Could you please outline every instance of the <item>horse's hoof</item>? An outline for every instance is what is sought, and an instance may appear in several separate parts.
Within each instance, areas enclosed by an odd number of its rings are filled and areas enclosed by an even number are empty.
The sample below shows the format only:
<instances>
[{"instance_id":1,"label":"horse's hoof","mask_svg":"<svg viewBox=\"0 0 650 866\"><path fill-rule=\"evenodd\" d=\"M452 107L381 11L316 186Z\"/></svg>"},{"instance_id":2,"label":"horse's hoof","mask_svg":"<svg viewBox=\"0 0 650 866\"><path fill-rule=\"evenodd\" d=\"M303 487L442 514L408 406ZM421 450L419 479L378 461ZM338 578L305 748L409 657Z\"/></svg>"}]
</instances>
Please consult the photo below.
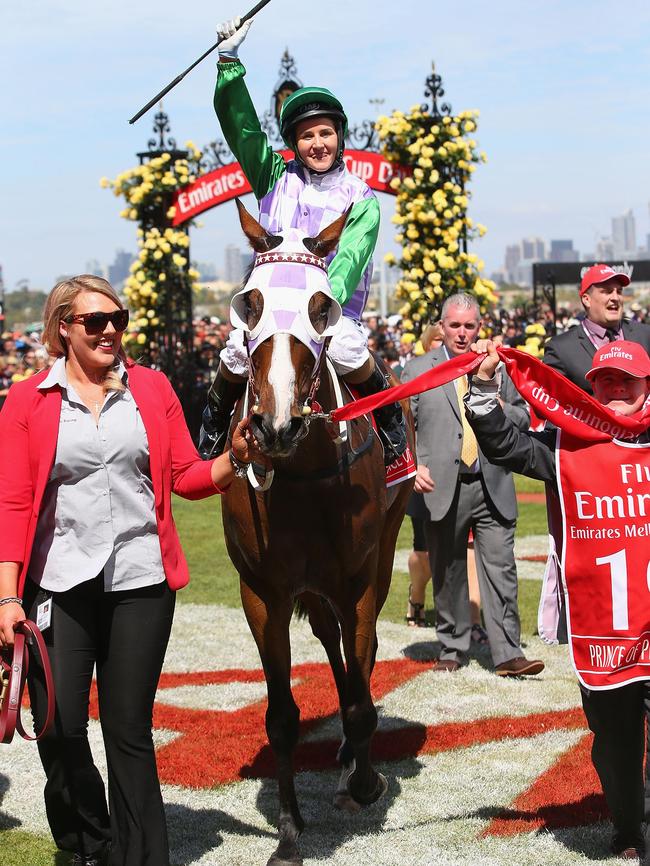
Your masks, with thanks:
<instances>
[{"instance_id":1,"label":"horse's hoof","mask_svg":"<svg viewBox=\"0 0 650 866\"><path fill-rule=\"evenodd\" d=\"M361 806L368 806L378 801L385 794L388 789L388 783L386 778L381 772L376 772L377 778L375 787L371 794L366 796L355 796L350 790L350 780L348 780L348 790L352 799Z\"/></svg>"},{"instance_id":2,"label":"horse's hoof","mask_svg":"<svg viewBox=\"0 0 650 866\"><path fill-rule=\"evenodd\" d=\"M267 863L267 866L303 866L303 859L298 855L294 858L289 859L281 858L273 854Z\"/></svg>"},{"instance_id":3,"label":"horse's hoof","mask_svg":"<svg viewBox=\"0 0 650 866\"><path fill-rule=\"evenodd\" d=\"M340 789L336 791L333 800L334 807L342 811L348 812L350 814L357 814L362 808L361 804L354 800L346 789Z\"/></svg>"}]
</instances>

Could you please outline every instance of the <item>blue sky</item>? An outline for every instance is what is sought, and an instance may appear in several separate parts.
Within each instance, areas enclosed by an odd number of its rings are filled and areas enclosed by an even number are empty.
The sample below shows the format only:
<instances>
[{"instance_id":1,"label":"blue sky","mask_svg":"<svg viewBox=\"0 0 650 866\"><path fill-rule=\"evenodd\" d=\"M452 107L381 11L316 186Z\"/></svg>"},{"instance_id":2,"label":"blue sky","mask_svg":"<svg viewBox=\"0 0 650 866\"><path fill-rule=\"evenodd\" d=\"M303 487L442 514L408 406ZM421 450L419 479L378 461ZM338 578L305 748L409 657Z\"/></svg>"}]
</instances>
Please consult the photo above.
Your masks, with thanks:
<instances>
[{"instance_id":1,"label":"blue sky","mask_svg":"<svg viewBox=\"0 0 650 866\"><path fill-rule=\"evenodd\" d=\"M650 4L640 1L567 0L440 3L421 0L336 0L316 5L273 0L260 14L241 50L253 99L260 112L267 109L283 49L289 47L304 83L326 85L340 96L353 123L375 115L369 99L384 98L383 109L406 108L422 100L424 82L434 59L454 111L477 107L481 112L477 139L490 160L473 175L471 215L488 226L488 234L474 247L491 270L501 266L505 245L528 235L573 239L582 252L592 251L597 236L609 233L611 217L632 208L637 216L637 240L650 233L649 91L650 69ZM243 12L248 0L182 3L165 0L33 0L29 4L5 6L0 16L1 136L0 262L8 289L25 277L34 288L49 289L59 274L81 272L89 259L111 262L116 248L136 249L134 225L118 218L121 202L99 186L99 179L131 167L151 134L152 112L130 127L126 119L214 41L217 22ZM165 102L178 143L192 139L199 146L220 135L211 104L215 69L210 57L175 89ZM203 216L204 227L192 232L192 258L222 264L224 244L241 241L234 206L225 205ZM378 250L392 249L392 199L382 196L384 216Z\"/></svg>"}]
</instances>

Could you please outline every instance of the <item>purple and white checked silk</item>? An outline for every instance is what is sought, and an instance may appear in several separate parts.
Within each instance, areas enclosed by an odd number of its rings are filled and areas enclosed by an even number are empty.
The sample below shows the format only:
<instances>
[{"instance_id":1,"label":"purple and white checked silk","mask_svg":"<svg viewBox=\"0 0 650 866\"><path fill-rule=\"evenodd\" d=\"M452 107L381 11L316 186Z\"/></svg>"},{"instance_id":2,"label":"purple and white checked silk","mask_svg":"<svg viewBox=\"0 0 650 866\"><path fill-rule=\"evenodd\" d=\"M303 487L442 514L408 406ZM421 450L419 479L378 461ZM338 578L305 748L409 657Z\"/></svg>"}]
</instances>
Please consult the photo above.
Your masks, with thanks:
<instances>
[{"instance_id":1,"label":"purple and white checked silk","mask_svg":"<svg viewBox=\"0 0 650 866\"><path fill-rule=\"evenodd\" d=\"M286 230L282 244L269 253L257 254L252 272L246 286L232 298L230 318L234 327L243 329L248 337L248 346L251 354L265 340L277 333L289 333L310 348L315 358L319 357L326 337L333 335L338 329L342 313L341 306L332 296L326 266L323 260L306 251L302 242L305 232L297 230ZM321 335L315 330L309 318L308 307L310 299L317 292L322 292L332 299L327 326ZM263 312L257 324L251 331L246 320L245 295L254 288L262 293L264 300Z\"/></svg>"},{"instance_id":2,"label":"purple and white checked silk","mask_svg":"<svg viewBox=\"0 0 650 866\"><path fill-rule=\"evenodd\" d=\"M349 209L351 205L373 196L372 191L361 179L351 173L343 166L324 175L313 175L303 170L293 159L287 165L286 170L270 192L260 200L260 224L272 234L284 236L289 228L301 229L307 236L314 237ZM343 316L359 320L367 301L372 273L372 263L370 263L348 303L343 307ZM327 265L335 257L335 251L326 259Z\"/></svg>"}]
</instances>

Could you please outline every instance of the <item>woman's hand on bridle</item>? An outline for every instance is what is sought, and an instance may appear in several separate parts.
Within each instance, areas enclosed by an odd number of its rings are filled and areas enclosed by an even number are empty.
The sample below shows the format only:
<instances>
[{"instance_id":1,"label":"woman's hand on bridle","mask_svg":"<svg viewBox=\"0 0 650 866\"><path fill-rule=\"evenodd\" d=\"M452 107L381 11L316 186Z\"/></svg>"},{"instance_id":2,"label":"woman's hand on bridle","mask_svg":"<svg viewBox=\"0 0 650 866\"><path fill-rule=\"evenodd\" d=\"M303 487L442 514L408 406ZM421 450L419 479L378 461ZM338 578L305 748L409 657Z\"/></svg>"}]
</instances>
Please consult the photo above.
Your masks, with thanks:
<instances>
[{"instance_id":1,"label":"woman's hand on bridle","mask_svg":"<svg viewBox=\"0 0 650 866\"><path fill-rule=\"evenodd\" d=\"M233 433L231 448L235 458L242 463L249 463L253 462L267 469L271 466L270 458L261 451L254 435L250 428L251 415L238 422Z\"/></svg>"}]
</instances>

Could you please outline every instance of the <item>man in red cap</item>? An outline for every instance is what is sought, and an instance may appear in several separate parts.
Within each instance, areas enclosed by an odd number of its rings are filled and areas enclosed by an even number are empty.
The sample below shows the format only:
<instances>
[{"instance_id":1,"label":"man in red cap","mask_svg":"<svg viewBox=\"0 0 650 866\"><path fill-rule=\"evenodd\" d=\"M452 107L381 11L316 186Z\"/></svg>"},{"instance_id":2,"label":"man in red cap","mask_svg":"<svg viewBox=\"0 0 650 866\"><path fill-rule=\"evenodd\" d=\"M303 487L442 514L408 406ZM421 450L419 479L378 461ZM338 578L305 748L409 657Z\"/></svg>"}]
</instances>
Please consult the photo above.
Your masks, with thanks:
<instances>
[{"instance_id":1,"label":"man in red cap","mask_svg":"<svg viewBox=\"0 0 650 866\"><path fill-rule=\"evenodd\" d=\"M510 470L551 483L562 496L565 537L571 540L563 559L571 657L580 685L583 708L594 739L591 755L613 820L612 853L624 859L650 864L650 774L644 778L644 755L650 704L650 593L646 578L648 551L650 480L650 430L646 430L635 442L590 442L551 427L537 433L520 430L505 414L498 402L495 371L500 359L491 341L480 340L470 350L487 354L473 378L466 409L468 419L486 459ZM650 396L650 358L643 347L630 341L615 341L598 349L586 374L598 403L623 416L639 414Z\"/></svg>"},{"instance_id":2,"label":"man in red cap","mask_svg":"<svg viewBox=\"0 0 650 866\"><path fill-rule=\"evenodd\" d=\"M561 373L588 393L593 393L590 383L585 377L597 349L611 342L626 340L638 343L650 352L650 326L637 322L624 320L623 291L630 283L630 277L622 271L603 264L595 264L583 274L580 287L580 297L585 316L581 323L568 331L552 338L545 347L544 362Z\"/></svg>"}]
</instances>

